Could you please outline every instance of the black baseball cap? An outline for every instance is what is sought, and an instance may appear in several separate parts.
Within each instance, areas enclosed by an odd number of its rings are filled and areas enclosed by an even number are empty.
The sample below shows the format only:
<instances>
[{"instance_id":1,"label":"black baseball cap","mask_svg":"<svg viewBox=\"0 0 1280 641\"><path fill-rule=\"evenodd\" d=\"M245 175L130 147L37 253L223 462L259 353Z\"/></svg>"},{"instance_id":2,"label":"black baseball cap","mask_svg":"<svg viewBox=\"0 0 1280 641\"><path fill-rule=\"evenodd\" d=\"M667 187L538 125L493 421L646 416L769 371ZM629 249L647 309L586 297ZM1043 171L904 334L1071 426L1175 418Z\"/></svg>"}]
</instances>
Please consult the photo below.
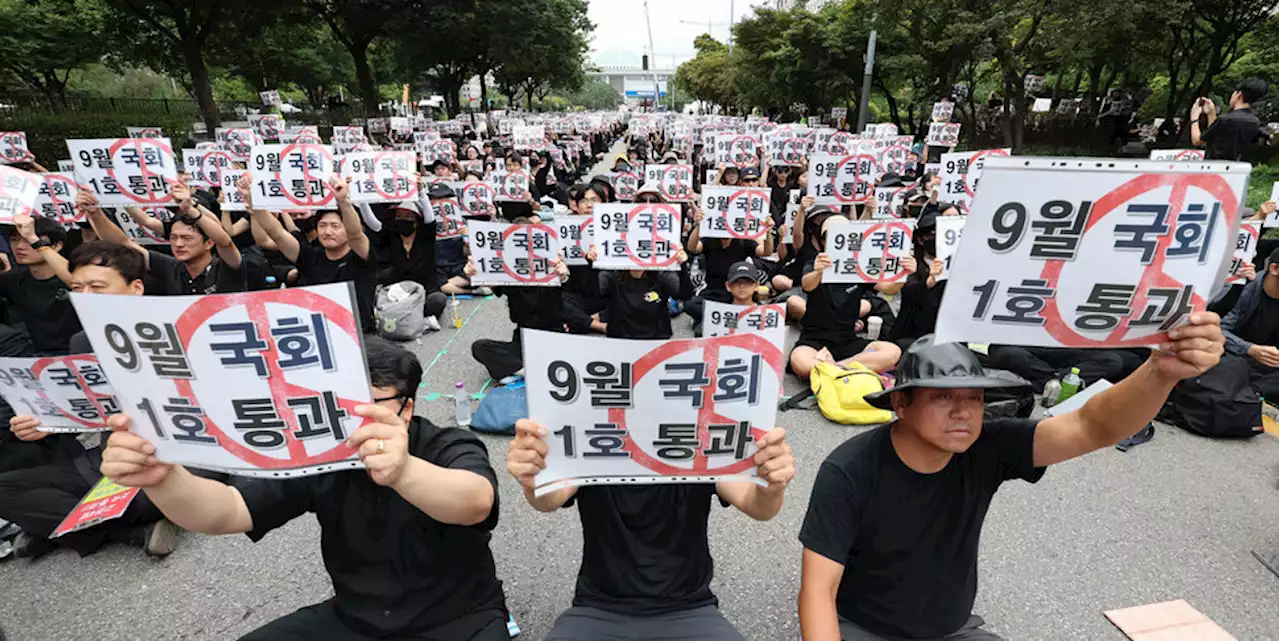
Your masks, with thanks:
<instances>
[{"instance_id":1,"label":"black baseball cap","mask_svg":"<svg viewBox=\"0 0 1280 641\"><path fill-rule=\"evenodd\" d=\"M754 167L748 167L740 170L740 179L745 180L756 180L760 178L760 173L758 169Z\"/></svg>"},{"instance_id":2,"label":"black baseball cap","mask_svg":"<svg viewBox=\"0 0 1280 641\"><path fill-rule=\"evenodd\" d=\"M759 283L760 271L751 261L740 261L733 264L729 267L726 283L731 283L744 279Z\"/></svg>"}]
</instances>

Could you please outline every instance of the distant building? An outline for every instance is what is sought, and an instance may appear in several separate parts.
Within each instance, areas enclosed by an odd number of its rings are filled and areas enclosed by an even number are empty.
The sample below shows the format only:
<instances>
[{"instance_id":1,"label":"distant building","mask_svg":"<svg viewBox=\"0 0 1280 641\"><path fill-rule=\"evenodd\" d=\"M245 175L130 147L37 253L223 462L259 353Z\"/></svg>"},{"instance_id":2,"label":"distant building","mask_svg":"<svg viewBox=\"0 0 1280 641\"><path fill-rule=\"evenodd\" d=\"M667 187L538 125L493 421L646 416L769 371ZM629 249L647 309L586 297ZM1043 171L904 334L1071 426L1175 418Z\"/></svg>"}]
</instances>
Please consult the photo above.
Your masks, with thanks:
<instances>
[{"instance_id":1,"label":"distant building","mask_svg":"<svg viewBox=\"0 0 1280 641\"><path fill-rule=\"evenodd\" d=\"M675 74L675 68L658 69L651 66L645 71L645 58L630 51L615 48L604 51L597 55L594 61L595 68L587 71L587 75L597 78L608 84L630 101L635 102L653 97L656 83L659 97L666 96L668 83Z\"/></svg>"}]
</instances>

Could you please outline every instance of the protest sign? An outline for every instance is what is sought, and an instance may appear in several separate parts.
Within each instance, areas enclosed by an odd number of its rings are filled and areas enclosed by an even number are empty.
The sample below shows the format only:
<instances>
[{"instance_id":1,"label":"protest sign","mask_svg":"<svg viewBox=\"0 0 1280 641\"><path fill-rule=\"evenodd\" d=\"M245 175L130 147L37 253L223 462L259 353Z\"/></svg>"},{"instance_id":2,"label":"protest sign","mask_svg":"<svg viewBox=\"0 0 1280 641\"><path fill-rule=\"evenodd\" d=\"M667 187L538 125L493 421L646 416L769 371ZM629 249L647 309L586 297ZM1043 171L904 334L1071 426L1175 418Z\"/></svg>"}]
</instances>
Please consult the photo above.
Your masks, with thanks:
<instances>
[{"instance_id":1,"label":"protest sign","mask_svg":"<svg viewBox=\"0 0 1280 641\"><path fill-rule=\"evenodd\" d=\"M930 124L928 133L926 139L926 145L953 148L958 144L958 138L960 131L961 123L939 122L935 122Z\"/></svg>"},{"instance_id":2,"label":"protest sign","mask_svg":"<svg viewBox=\"0 0 1280 641\"><path fill-rule=\"evenodd\" d=\"M221 149L183 149L184 170L187 175L187 185L198 187L209 187L222 185L221 176L223 171L230 167L233 160L230 153Z\"/></svg>"},{"instance_id":3,"label":"protest sign","mask_svg":"<svg viewBox=\"0 0 1280 641\"><path fill-rule=\"evenodd\" d=\"M169 241L163 236L159 235L140 225L127 213L126 208L104 209L109 218L124 232L129 239L143 245L168 245ZM150 208L138 208L145 213L152 215L164 222L170 222L174 219L171 211L162 207L152 207Z\"/></svg>"},{"instance_id":4,"label":"protest sign","mask_svg":"<svg viewBox=\"0 0 1280 641\"><path fill-rule=\"evenodd\" d=\"M1165 161L1200 161L1205 159L1205 151L1197 149L1155 149L1150 152L1150 160Z\"/></svg>"},{"instance_id":5,"label":"protest sign","mask_svg":"<svg viewBox=\"0 0 1280 641\"><path fill-rule=\"evenodd\" d=\"M808 188L816 204L829 205L838 205L862 203L873 193L874 176L878 169L875 157L869 154L861 154L840 156L831 154L821 153L811 156L808 177Z\"/></svg>"},{"instance_id":6,"label":"protest sign","mask_svg":"<svg viewBox=\"0 0 1280 641\"><path fill-rule=\"evenodd\" d=\"M487 182L474 181L476 182L453 182L449 183L454 189L457 194L461 214L465 216L475 216L492 217L496 212L496 207L494 203L496 195L496 191L493 185Z\"/></svg>"},{"instance_id":7,"label":"protest sign","mask_svg":"<svg viewBox=\"0 0 1280 641\"><path fill-rule=\"evenodd\" d=\"M57 538L68 533L85 529L122 516L141 489L122 486L111 481L104 476L100 479L63 520L51 534L51 538Z\"/></svg>"},{"instance_id":8,"label":"protest sign","mask_svg":"<svg viewBox=\"0 0 1280 641\"><path fill-rule=\"evenodd\" d=\"M592 266L597 269L625 269L675 271L679 269L679 251L681 243L681 221L679 205L663 204L639 204L601 203L594 205L591 235L596 247L596 259Z\"/></svg>"},{"instance_id":9,"label":"protest sign","mask_svg":"<svg viewBox=\"0 0 1280 641\"><path fill-rule=\"evenodd\" d=\"M413 124L412 119L405 117L391 117L387 119L389 132L398 139L403 140L411 138L413 131Z\"/></svg>"},{"instance_id":10,"label":"protest sign","mask_svg":"<svg viewBox=\"0 0 1280 641\"><path fill-rule=\"evenodd\" d=\"M1236 239L1230 265L1228 269L1225 284L1230 285L1244 284L1248 282L1241 273L1244 267L1253 263L1258 241L1261 235L1262 227L1262 221L1242 221L1237 232Z\"/></svg>"},{"instance_id":11,"label":"protest sign","mask_svg":"<svg viewBox=\"0 0 1280 641\"><path fill-rule=\"evenodd\" d=\"M127 138L142 138L159 139L164 137L160 127L142 127L126 126Z\"/></svg>"},{"instance_id":12,"label":"protest sign","mask_svg":"<svg viewBox=\"0 0 1280 641\"><path fill-rule=\"evenodd\" d=\"M231 154L232 160L243 163L247 162L253 146L262 144L261 139L252 128L244 127L220 127L215 129L215 139L218 145Z\"/></svg>"},{"instance_id":13,"label":"protest sign","mask_svg":"<svg viewBox=\"0 0 1280 641\"><path fill-rule=\"evenodd\" d=\"M30 215L34 213L41 186L44 182L40 175L27 172L6 166L0 165L0 224L13 224L14 217L18 215Z\"/></svg>"},{"instance_id":14,"label":"protest sign","mask_svg":"<svg viewBox=\"0 0 1280 641\"><path fill-rule=\"evenodd\" d=\"M451 165L455 163L457 158L457 151L456 146L452 140L446 139L439 139L427 143L419 152L423 165L429 167L438 161Z\"/></svg>"},{"instance_id":15,"label":"protest sign","mask_svg":"<svg viewBox=\"0 0 1280 641\"><path fill-rule=\"evenodd\" d=\"M103 206L133 206L166 205L171 203L170 182L177 179L177 167L173 152L167 139L92 139L88 140L66 140L67 145L75 165L76 180L80 184L88 185L94 192Z\"/></svg>"},{"instance_id":16,"label":"protest sign","mask_svg":"<svg viewBox=\"0 0 1280 641\"><path fill-rule=\"evenodd\" d=\"M247 207L236 185L240 178L247 170L225 169L220 173L221 185L220 198L221 208L228 211L246 211Z\"/></svg>"},{"instance_id":17,"label":"protest sign","mask_svg":"<svg viewBox=\"0 0 1280 641\"><path fill-rule=\"evenodd\" d=\"M430 200L424 193L420 207L430 207L436 221L436 230L435 237L440 240L460 237L464 235L467 222L462 213L458 197Z\"/></svg>"},{"instance_id":18,"label":"protest sign","mask_svg":"<svg viewBox=\"0 0 1280 641\"><path fill-rule=\"evenodd\" d=\"M73 174L66 172L52 172L37 175L44 180L39 189L35 206L41 216L48 218L68 227L85 220L84 216L78 211L75 205L75 198L78 192L78 188Z\"/></svg>"},{"instance_id":19,"label":"protest sign","mask_svg":"<svg viewBox=\"0 0 1280 641\"><path fill-rule=\"evenodd\" d=\"M1225 279L1233 250L1249 165L1241 163L1173 164L1150 161L1030 158L991 158L961 241L938 318L936 340L1056 347L1132 347L1157 345L1195 309L1200 309Z\"/></svg>"},{"instance_id":20,"label":"protest sign","mask_svg":"<svg viewBox=\"0 0 1280 641\"><path fill-rule=\"evenodd\" d=\"M875 190L875 201L876 207L872 214L872 218L881 219L901 218L905 207L905 197L913 188L913 184L905 184L897 187L880 187Z\"/></svg>"},{"instance_id":21,"label":"protest sign","mask_svg":"<svg viewBox=\"0 0 1280 641\"><path fill-rule=\"evenodd\" d=\"M559 240L555 230L547 224L513 224L479 221L471 221L468 225L471 255L476 267L476 274L470 279L473 286L559 286L560 282L555 266L559 251Z\"/></svg>"},{"instance_id":22,"label":"protest sign","mask_svg":"<svg viewBox=\"0 0 1280 641\"><path fill-rule=\"evenodd\" d=\"M912 256L912 236L916 221L912 218L882 222L866 221L843 221L830 227L824 251L830 256L832 265L822 275L822 283L868 283L895 282L903 280L909 275L902 263L902 258Z\"/></svg>"},{"instance_id":23,"label":"protest sign","mask_svg":"<svg viewBox=\"0 0 1280 641\"><path fill-rule=\"evenodd\" d=\"M547 428L545 467L536 477L536 496L565 487L596 484L739 481L765 482L755 476L754 441L773 429L782 377L783 351L763 336L750 332L712 338L657 341L609 339L524 330L529 417Z\"/></svg>"},{"instance_id":24,"label":"protest sign","mask_svg":"<svg viewBox=\"0 0 1280 641\"><path fill-rule=\"evenodd\" d=\"M388 133L389 123L387 118L369 118L362 124L354 120L352 121L351 126L367 126L369 133L374 134Z\"/></svg>"},{"instance_id":25,"label":"protest sign","mask_svg":"<svg viewBox=\"0 0 1280 641\"><path fill-rule=\"evenodd\" d=\"M655 184L667 202L692 202L697 196L693 189L693 166L685 164L657 165L650 164L645 166L645 184Z\"/></svg>"},{"instance_id":26,"label":"protest sign","mask_svg":"<svg viewBox=\"0 0 1280 641\"><path fill-rule=\"evenodd\" d=\"M1044 113L1050 111L1052 107L1052 98L1036 98L1031 108L1031 112L1038 113Z\"/></svg>"},{"instance_id":27,"label":"protest sign","mask_svg":"<svg viewBox=\"0 0 1280 641\"><path fill-rule=\"evenodd\" d=\"M334 126L332 132L331 139L331 143L336 153L341 155L353 151L356 146L366 143L363 127L353 126Z\"/></svg>"},{"instance_id":28,"label":"protest sign","mask_svg":"<svg viewBox=\"0 0 1280 641\"><path fill-rule=\"evenodd\" d=\"M68 159L66 160L57 160L58 171L68 173L74 173L74 162Z\"/></svg>"},{"instance_id":29,"label":"protest sign","mask_svg":"<svg viewBox=\"0 0 1280 641\"><path fill-rule=\"evenodd\" d=\"M25 132L8 131L10 132L0 132L0 164L7 163L14 163L31 161L35 158L28 150Z\"/></svg>"},{"instance_id":30,"label":"protest sign","mask_svg":"<svg viewBox=\"0 0 1280 641\"><path fill-rule=\"evenodd\" d=\"M963 212L967 214L977 188L985 163L989 158L1008 156L1010 149L992 149L987 150L947 153L941 154L942 174L942 182L940 186L940 200L953 203Z\"/></svg>"},{"instance_id":31,"label":"protest sign","mask_svg":"<svg viewBox=\"0 0 1280 641\"><path fill-rule=\"evenodd\" d=\"M604 172L604 174L611 182L614 188L616 199L623 202L630 202L634 200L637 191L639 187L639 176L635 173L625 172Z\"/></svg>"},{"instance_id":32,"label":"protest sign","mask_svg":"<svg viewBox=\"0 0 1280 641\"><path fill-rule=\"evenodd\" d=\"M779 244L791 245L794 237L794 225L800 204L802 189L789 190L786 206L784 212L784 218L783 225L780 231Z\"/></svg>"},{"instance_id":33,"label":"protest sign","mask_svg":"<svg viewBox=\"0 0 1280 641\"><path fill-rule=\"evenodd\" d=\"M897 136L898 132L898 129L896 125L892 123L879 123L873 126L872 134L874 138L888 138Z\"/></svg>"},{"instance_id":34,"label":"protest sign","mask_svg":"<svg viewBox=\"0 0 1280 641\"><path fill-rule=\"evenodd\" d=\"M1278 181L1273 183L1273 187L1269 199L1270 202L1280 202L1280 181Z\"/></svg>"},{"instance_id":35,"label":"protest sign","mask_svg":"<svg viewBox=\"0 0 1280 641\"><path fill-rule=\"evenodd\" d=\"M349 198L354 203L371 203L375 202L396 203L406 200L418 199L419 188L416 176L416 160L412 152L392 152L363 152L346 154L340 173L349 180Z\"/></svg>"},{"instance_id":36,"label":"protest sign","mask_svg":"<svg viewBox=\"0 0 1280 641\"><path fill-rule=\"evenodd\" d=\"M774 134L765 138L765 144L767 151L770 165L775 166L781 165L792 166L799 166L808 154L808 144L804 138L786 134Z\"/></svg>"},{"instance_id":37,"label":"protest sign","mask_svg":"<svg viewBox=\"0 0 1280 641\"><path fill-rule=\"evenodd\" d=\"M106 417L121 411L111 386L93 353L67 356L27 358L0 358L0 394L16 413L36 417L40 422L39 431L52 433L96 431L108 429L105 423Z\"/></svg>"},{"instance_id":38,"label":"protest sign","mask_svg":"<svg viewBox=\"0 0 1280 641\"><path fill-rule=\"evenodd\" d=\"M780 349L784 346L786 336L785 309L784 304L750 305L735 305L706 299L705 304L703 330L704 336L713 337L745 333L755 333L763 336Z\"/></svg>"},{"instance_id":39,"label":"protest sign","mask_svg":"<svg viewBox=\"0 0 1280 641\"><path fill-rule=\"evenodd\" d=\"M758 167L760 163L758 147L760 142L750 136L733 133L721 133L716 135L715 148L715 158L717 164L741 168Z\"/></svg>"},{"instance_id":40,"label":"protest sign","mask_svg":"<svg viewBox=\"0 0 1280 641\"><path fill-rule=\"evenodd\" d=\"M931 118L932 123L946 123L951 121L954 111L954 103L947 101L941 101L933 104Z\"/></svg>"},{"instance_id":41,"label":"protest sign","mask_svg":"<svg viewBox=\"0 0 1280 641\"><path fill-rule=\"evenodd\" d=\"M948 280L953 267L953 258L958 248L967 217L963 216L940 216L936 218L937 223L935 238L936 258L942 261L942 273L936 277L937 281ZM931 266L918 265L916 269L924 271Z\"/></svg>"},{"instance_id":42,"label":"protest sign","mask_svg":"<svg viewBox=\"0 0 1280 641\"><path fill-rule=\"evenodd\" d=\"M729 187L707 187L703 189L701 207L704 213L700 226L700 237L707 238L760 239L768 230L765 221L770 215L770 191L766 187Z\"/></svg>"},{"instance_id":43,"label":"protest sign","mask_svg":"<svg viewBox=\"0 0 1280 641\"><path fill-rule=\"evenodd\" d=\"M259 92L260 98L263 105L268 107L281 105L282 101L278 90L268 90Z\"/></svg>"},{"instance_id":44,"label":"protest sign","mask_svg":"<svg viewBox=\"0 0 1280 641\"><path fill-rule=\"evenodd\" d=\"M494 193L493 200L497 202L528 202L531 196L530 187L532 180L529 173L525 171L508 172L495 169L490 175L490 181L494 186Z\"/></svg>"},{"instance_id":45,"label":"protest sign","mask_svg":"<svg viewBox=\"0 0 1280 641\"><path fill-rule=\"evenodd\" d=\"M847 114L847 108L843 107L838 107L836 108L832 108L831 113L831 117L837 121L846 118Z\"/></svg>"},{"instance_id":46,"label":"protest sign","mask_svg":"<svg viewBox=\"0 0 1280 641\"><path fill-rule=\"evenodd\" d=\"M534 151L543 150L545 143L545 127L542 125L513 126L512 133L513 146L516 150L529 151Z\"/></svg>"},{"instance_id":47,"label":"protest sign","mask_svg":"<svg viewBox=\"0 0 1280 641\"><path fill-rule=\"evenodd\" d=\"M1027 92L1034 94L1044 89L1045 79L1044 75L1030 74L1024 75L1024 87Z\"/></svg>"},{"instance_id":48,"label":"protest sign","mask_svg":"<svg viewBox=\"0 0 1280 641\"><path fill-rule=\"evenodd\" d=\"M908 155L911 151L910 137L897 137L893 138L880 139L876 141L876 158L881 176L890 172L900 176L906 172Z\"/></svg>"},{"instance_id":49,"label":"protest sign","mask_svg":"<svg viewBox=\"0 0 1280 641\"><path fill-rule=\"evenodd\" d=\"M835 129L829 128L817 128L813 130L812 139L809 149L809 153L826 152L831 138L837 133Z\"/></svg>"},{"instance_id":50,"label":"protest sign","mask_svg":"<svg viewBox=\"0 0 1280 641\"><path fill-rule=\"evenodd\" d=\"M256 208L271 210L335 208L337 200L327 181L336 173L335 160L330 147L319 145L293 145L276 144L253 146L250 166L253 178L253 200Z\"/></svg>"},{"instance_id":51,"label":"protest sign","mask_svg":"<svg viewBox=\"0 0 1280 641\"><path fill-rule=\"evenodd\" d=\"M220 295L138 297L72 293L72 301L103 370L116 393L121 409L132 418L131 430L151 442L160 461L248 476L281 478L361 467L356 451L346 440L367 420L355 414L354 407L371 402L370 387L352 284L336 284Z\"/></svg>"},{"instance_id":52,"label":"protest sign","mask_svg":"<svg viewBox=\"0 0 1280 641\"><path fill-rule=\"evenodd\" d=\"M248 117L251 127L256 135L263 140L279 140L285 128L284 120L282 116L278 114L269 113L267 114L250 114Z\"/></svg>"},{"instance_id":53,"label":"protest sign","mask_svg":"<svg viewBox=\"0 0 1280 641\"><path fill-rule=\"evenodd\" d=\"M321 145L323 142L321 137L314 127L310 126L304 127L287 127L279 135L278 141L283 144L306 144Z\"/></svg>"},{"instance_id":54,"label":"protest sign","mask_svg":"<svg viewBox=\"0 0 1280 641\"><path fill-rule=\"evenodd\" d=\"M556 216L553 223L557 230L561 248L566 265L588 265L586 254L594 242L592 234L593 224L593 216L587 215Z\"/></svg>"}]
</instances>

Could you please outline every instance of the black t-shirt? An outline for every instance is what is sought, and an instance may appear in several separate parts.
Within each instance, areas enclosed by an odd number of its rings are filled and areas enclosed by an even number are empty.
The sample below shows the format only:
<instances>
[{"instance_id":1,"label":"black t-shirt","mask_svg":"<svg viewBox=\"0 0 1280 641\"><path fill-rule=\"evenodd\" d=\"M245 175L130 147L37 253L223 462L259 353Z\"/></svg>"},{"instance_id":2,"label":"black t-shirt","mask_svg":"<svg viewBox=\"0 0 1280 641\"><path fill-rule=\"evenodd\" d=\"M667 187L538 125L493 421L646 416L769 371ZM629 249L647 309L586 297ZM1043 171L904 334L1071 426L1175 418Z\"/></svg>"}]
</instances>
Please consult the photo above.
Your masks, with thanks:
<instances>
[{"instance_id":1,"label":"black t-shirt","mask_svg":"<svg viewBox=\"0 0 1280 641\"><path fill-rule=\"evenodd\" d=\"M707 522L715 492L715 484L657 484L646 486L581 486L565 507L577 504L583 531L583 553L573 604L634 616L656 615L718 604L710 589L713 567L707 536Z\"/></svg>"},{"instance_id":2,"label":"black t-shirt","mask_svg":"<svg viewBox=\"0 0 1280 641\"><path fill-rule=\"evenodd\" d=\"M702 239L702 253L704 257L704 267L706 275L706 287L705 292L726 292L726 284L729 268L735 263L753 258L756 254L757 245L756 241L735 239L730 241L727 247L722 246L722 239L716 238Z\"/></svg>"},{"instance_id":3,"label":"black t-shirt","mask_svg":"<svg viewBox=\"0 0 1280 641\"><path fill-rule=\"evenodd\" d=\"M992 497L1002 482L1017 478L1036 483L1046 469L1033 467L1033 445L1036 422L1024 419L1001 419L984 422L980 436L966 452L954 455L941 471L925 475L906 467L895 451L890 437L893 423L854 436L836 448L820 466L799 538L805 548L845 566L835 601L839 615L878 635L911 638L938 638L957 631L969 618L976 593L978 549L982 525Z\"/></svg>"},{"instance_id":4,"label":"black t-shirt","mask_svg":"<svg viewBox=\"0 0 1280 641\"><path fill-rule=\"evenodd\" d=\"M805 314L801 322L803 335L822 337L836 343L848 341L856 337L856 324L860 315L861 302L869 285L842 283L828 283L820 285L808 294ZM812 271L812 264L805 271Z\"/></svg>"},{"instance_id":5,"label":"black t-shirt","mask_svg":"<svg viewBox=\"0 0 1280 641\"><path fill-rule=\"evenodd\" d=\"M563 330L563 319L560 287L543 286L505 286L494 288L494 293L507 298L510 321L520 327L559 332Z\"/></svg>"},{"instance_id":6,"label":"black t-shirt","mask_svg":"<svg viewBox=\"0 0 1280 641\"><path fill-rule=\"evenodd\" d=\"M438 291L440 287L437 275L435 254L437 222L424 223L418 218L416 234L410 248L407 252L402 237L394 233L387 234L386 250L389 261L389 269L384 270L379 277L380 284L388 285L407 280L416 282L423 286L428 293Z\"/></svg>"},{"instance_id":7,"label":"black t-shirt","mask_svg":"<svg viewBox=\"0 0 1280 641\"><path fill-rule=\"evenodd\" d=\"M38 353L49 355L67 355L71 336L81 331L81 324L69 297L69 290L65 283L56 276L42 280L35 278L26 266L19 266L8 272L0 273L0 292L12 302L30 337L32 346Z\"/></svg>"},{"instance_id":8,"label":"black t-shirt","mask_svg":"<svg viewBox=\"0 0 1280 641\"><path fill-rule=\"evenodd\" d=\"M617 271L601 271L599 280L600 294L606 301L608 316L607 336L615 338L644 339L667 339L672 337L671 319L667 301L672 298L688 299L693 289L686 269L676 272L646 272L642 278L633 278L629 273Z\"/></svg>"},{"instance_id":9,"label":"black t-shirt","mask_svg":"<svg viewBox=\"0 0 1280 641\"><path fill-rule=\"evenodd\" d=\"M211 257L211 262L195 278L191 277L184 263L169 255L148 249L149 261L149 271L157 281L157 291L146 290L148 294L163 295L188 295L242 292L247 291L247 280L243 259L239 268L232 268L215 255Z\"/></svg>"},{"instance_id":10,"label":"black t-shirt","mask_svg":"<svg viewBox=\"0 0 1280 641\"><path fill-rule=\"evenodd\" d=\"M1260 287L1255 295L1260 297L1256 313L1242 322L1235 333L1242 339L1258 345L1278 346L1278 316L1277 311L1279 306L1277 299L1269 297Z\"/></svg>"},{"instance_id":11,"label":"black t-shirt","mask_svg":"<svg viewBox=\"0 0 1280 641\"><path fill-rule=\"evenodd\" d=\"M915 339L934 332L942 298L945 291L946 281L938 281L932 289L927 286L928 272L923 269L909 275L901 292L901 305L897 319L889 336L893 340Z\"/></svg>"},{"instance_id":12,"label":"black t-shirt","mask_svg":"<svg viewBox=\"0 0 1280 641\"><path fill-rule=\"evenodd\" d=\"M1201 134L1201 138L1206 146L1205 159L1239 161L1243 152L1258 138L1261 126L1260 122L1251 109L1245 108L1233 110L1221 116Z\"/></svg>"},{"instance_id":13,"label":"black t-shirt","mask_svg":"<svg viewBox=\"0 0 1280 641\"><path fill-rule=\"evenodd\" d=\"M328 258L323 247L306 243L299 243L299 251L296 263L298 274L298 284L302 286L333 283L349 281L354 283L356 297L362 329L366 333L373 332L375 328L373 311L375 303L375 290L377 275L377 259L375 249L370 245L367 259L363 259L353 250L349 250L341 259L333 260Z\"/></svg>"},{"instance_id":14,"label":"black t-shirt","mask_svg":"<svg viewBox=\"0 0 1280 641\"><path fill-rule=\"evenodd\" d=\"M335 604L341 620L359 632L376 637L435 628L472 613L485 610L505 611L505 603L489 544L499 514L497 480L482 442L467 430L437 427L419 416L409 425L409 454L439 466L470 471L482 476L493 486L494 504L486 520L474 526L447 525L432 519L391 489L375 484L363 469L281 480L239 479L235 482L253 519L253 529L246 534L254 541L306 512L314 512L321 527L321 552L335 591Z\"/></svg>"},{"instance_id":15,"label":"black t-shirt","mask_svg":"<svg viewBox=\"0 0 1280 641\"><path fill-rule=\"evenodd\" d=\"M462 275L467 262L467 257L465 253L465 243L463 237L454 237L443 239L437 239L435 250L435 265L438 272L443 275L453 276Z\"/></svg>"}]
</instances>

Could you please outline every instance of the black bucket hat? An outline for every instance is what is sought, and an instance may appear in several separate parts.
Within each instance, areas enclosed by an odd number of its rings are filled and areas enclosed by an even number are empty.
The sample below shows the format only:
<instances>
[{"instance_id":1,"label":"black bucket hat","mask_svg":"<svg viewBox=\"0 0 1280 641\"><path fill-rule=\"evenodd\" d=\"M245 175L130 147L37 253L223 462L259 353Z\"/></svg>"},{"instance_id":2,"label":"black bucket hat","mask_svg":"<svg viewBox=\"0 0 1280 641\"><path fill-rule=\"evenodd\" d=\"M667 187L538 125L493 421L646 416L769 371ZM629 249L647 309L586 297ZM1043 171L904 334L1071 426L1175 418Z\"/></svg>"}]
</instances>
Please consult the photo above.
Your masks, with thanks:
<instances>
[{"instance_id":1,"label":"black bucket hat","mask_svg":"<svg viewBox=\"0 0 1280 641\"><path fill-rule=\"evenodd\" d=\"M983 388L1015 388L1032 386L1028 381L1014 374L1001 370L984 370L975 353L960 343L934 344L933 335L926 335L912 343L897 364L895 387L866 395L865 399L872 406L881 409L891 410L891 396L893 392L918 388Z\"/></svg>"}]
</instances>

